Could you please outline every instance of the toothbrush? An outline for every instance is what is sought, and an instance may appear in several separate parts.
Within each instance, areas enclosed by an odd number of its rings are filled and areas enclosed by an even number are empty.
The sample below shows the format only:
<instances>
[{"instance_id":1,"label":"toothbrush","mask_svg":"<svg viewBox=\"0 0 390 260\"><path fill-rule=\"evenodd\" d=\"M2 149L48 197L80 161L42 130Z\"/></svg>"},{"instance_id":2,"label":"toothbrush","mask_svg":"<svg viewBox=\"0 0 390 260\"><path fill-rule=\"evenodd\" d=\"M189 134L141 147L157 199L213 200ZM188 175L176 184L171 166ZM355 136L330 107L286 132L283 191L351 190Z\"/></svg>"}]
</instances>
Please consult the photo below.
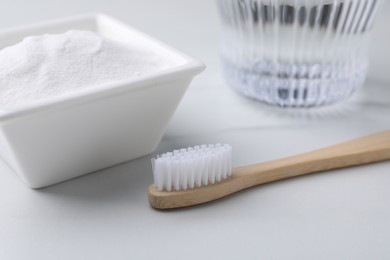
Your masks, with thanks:
<instances>
[{"instance_id":1,"label":"toothbrush","mask_svg":"<svg viewBox=\"0 0 390 260\"><path fill-rule=\"evenodd\" d=\"M332 146L309 152L277 160L234 168L231 165L232 149L230 145L204 145L186 149L177 150L171 153L166 153L158 156L152 160L153 171L155 183L149 187L149 202L152 207L159 209L168 209L186 207L204 203L215 200L254 186L279 180L312 173L346 167L371 163L390 159L390 130L372 135L363 137Z\"/></svg>"}]
</instances>

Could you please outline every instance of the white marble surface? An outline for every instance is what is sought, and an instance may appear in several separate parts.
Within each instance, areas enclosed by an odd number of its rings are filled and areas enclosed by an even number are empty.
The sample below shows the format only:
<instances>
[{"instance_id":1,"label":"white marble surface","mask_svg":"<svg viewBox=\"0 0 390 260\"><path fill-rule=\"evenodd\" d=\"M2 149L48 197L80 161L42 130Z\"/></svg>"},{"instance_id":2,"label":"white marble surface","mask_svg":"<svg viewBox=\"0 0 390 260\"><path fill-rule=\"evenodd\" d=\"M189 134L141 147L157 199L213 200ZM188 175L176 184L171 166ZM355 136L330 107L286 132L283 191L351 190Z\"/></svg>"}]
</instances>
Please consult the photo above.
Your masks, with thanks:
<instances>
[{"instance_id":1,"label":"white marble surface","mask_svg":"<svg viewBox=\"0 0 390 260\"><path fill-rule=\"evenodd\" d=\"M213 203L182 210L163 212L151 209L147 202L147 187L152 181L149 156L134 161L40 190L27 189L5 165L0 164L0 259L8 260L23 259L238 259L390 259L390 162L317 174L265 185ZM234 162L236 166L279 158L382 130L390 129L390 40L389 19L390 2L384 6L373 35L372 68L365 89L340 106L310 111L287 111L268 107L236 95L221 78L218 65L218 19L215 2L210 0L92 1L81 0L54 1L2 0L0 12L1 27L5 27L85 12L98 11L112 15L203 60L209 68L192 83L156 152L164 152L171 149L204 143L227 142L234 146Z\"/></svg>"}]
</instances>

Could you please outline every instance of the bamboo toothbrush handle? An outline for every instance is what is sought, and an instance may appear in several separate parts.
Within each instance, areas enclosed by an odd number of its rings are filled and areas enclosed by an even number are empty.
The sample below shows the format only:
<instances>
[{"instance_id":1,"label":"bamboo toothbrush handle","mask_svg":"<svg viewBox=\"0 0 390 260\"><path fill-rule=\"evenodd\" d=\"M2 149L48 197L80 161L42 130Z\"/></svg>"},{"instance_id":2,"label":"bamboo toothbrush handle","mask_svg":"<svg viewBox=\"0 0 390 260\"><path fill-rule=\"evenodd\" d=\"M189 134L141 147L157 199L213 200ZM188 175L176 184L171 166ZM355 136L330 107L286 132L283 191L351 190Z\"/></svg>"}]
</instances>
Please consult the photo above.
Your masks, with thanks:
<instances>
[{"instance_id":1,"label":"bamboo toothbrush handle","mask_svg":"<svg viewBox=\"0 0 390 260\"><path fill-rule=\"evenodd\" d=\"M153 208L163 209L176 208L190 206L207 202L221 198L250 187L274 181L317 172L381 161L390 159L390 130L332 146L290 157L285 158L263 163L234 168L232 176L226 180L216 184L191 190L175 192L159 192L153 184L149 188L149 202Z\"/></svg>"},{"instance_id":2,"label":"bamboo toothbrush handle","mask_svg":"<svg viewBox=\"0 0 390 260\"><path fill-rule=\"evenodd\" d=\"M386 131L380 133L355 139L350 141L313 151L269 162L235 168L233 172L238 178L242 178L242 185L249 187L264 183L317 172L334 169L371 163L390 159L390 131Z\"/></svg>"}]
</instances>

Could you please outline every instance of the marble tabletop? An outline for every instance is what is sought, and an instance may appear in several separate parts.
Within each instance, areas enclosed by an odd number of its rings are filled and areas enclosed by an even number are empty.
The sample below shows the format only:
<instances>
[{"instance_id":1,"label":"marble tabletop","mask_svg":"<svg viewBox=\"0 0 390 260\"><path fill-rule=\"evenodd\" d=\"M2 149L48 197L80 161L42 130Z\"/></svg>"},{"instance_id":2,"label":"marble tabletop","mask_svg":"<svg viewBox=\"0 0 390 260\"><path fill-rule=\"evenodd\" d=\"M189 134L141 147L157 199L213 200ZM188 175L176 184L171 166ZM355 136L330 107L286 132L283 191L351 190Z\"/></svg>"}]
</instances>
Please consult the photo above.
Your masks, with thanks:
<instances>
[{"instance_id":1,"label":"marble tabletop","mask_svg":"<svg viewBox=\"0 0 390 260\"><path fill-rule=\"evenodd\" d=\"M147 188L152 182L150 155L139 159L40 190L33 190L24 186L5 164L0 163L0 259L8 260L23 259L244 259L390 259L390 162L386 162L310 175L264 185L212 203L181 210L159 211L150 208L147 201ZM390 41L389 19L390 3L386 2L373 33L370 73L364 89L342 104L313 110L288 110L266 106L237 95L225 82L221 76L218 57L219 20L215 2L207 0L191 1L170 0L132 1L119 0L105 1L69 0L60 2L45 0L4 0L0 13L1 28L92 11L107 13L200 59L208 68L193 81L176 112L156 152L160 153L178 148L207 143L230 143L234 148L233 164L237 166L266 161L307 151L375 132L390 129Z\"/></svg>"}]
</instances>

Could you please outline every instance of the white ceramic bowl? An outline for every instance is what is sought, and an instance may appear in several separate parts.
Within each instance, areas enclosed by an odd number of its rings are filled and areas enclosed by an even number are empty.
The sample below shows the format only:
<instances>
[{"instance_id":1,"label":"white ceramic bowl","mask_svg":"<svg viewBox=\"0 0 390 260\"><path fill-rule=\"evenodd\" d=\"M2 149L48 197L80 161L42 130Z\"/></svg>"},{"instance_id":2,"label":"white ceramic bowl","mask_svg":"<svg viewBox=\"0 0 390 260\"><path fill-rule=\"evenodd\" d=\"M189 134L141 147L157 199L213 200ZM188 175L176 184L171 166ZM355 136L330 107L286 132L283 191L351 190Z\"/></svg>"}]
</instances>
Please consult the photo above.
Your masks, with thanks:
<instances>
[{"instance_id":1,"label":"white ceramic bowl","mask_svg":"<svg viewBox=\"0 0 390 260\"><path fill-rule=\"evenodd\" d=\"M35 25L0 31L0 49L20 41L26 36L48 33L61 33L71 29L88 30L97 32L107 37L119 40L134 39L134 38L159 51L163 56L177 61L177 66L163 71L121 82L66 95L26 106L20 106L13 110L0 112L0 155L30 188L39 188L60 182L151 153L157 146L168 123L193 77L204 69L204 65L198 61L105 15L93 14L47 22Z\"/></svg>"}]
</instances>

